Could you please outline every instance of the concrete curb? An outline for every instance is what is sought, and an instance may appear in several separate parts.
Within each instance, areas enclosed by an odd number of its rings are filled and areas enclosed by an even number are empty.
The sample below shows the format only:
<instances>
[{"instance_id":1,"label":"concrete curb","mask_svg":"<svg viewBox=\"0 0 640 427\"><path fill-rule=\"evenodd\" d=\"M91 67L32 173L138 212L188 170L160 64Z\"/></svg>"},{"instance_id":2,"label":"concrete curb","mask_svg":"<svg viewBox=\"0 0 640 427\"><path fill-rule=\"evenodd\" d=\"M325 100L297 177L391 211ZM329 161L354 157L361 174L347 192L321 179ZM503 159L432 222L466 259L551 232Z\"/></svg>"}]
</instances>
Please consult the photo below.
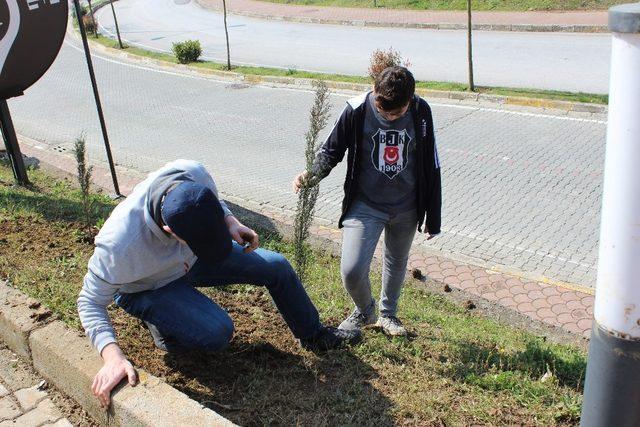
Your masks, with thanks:
<instances>
[{"instance_id":1,"label":"concrete curb","mask_svg":"<svg viewBox=\"0 0 640 427\"><path fill-rule=\"evenodd\" d=\"M44 322L51 314L48 310L42 309L39 303L34 299L30 298L0 281L0 339L16 354L27 359L31 357L31 353L28 340L31 332L43 326Z\"/></svg>"},{"instance_id":2,"label":"concrete curb","mask_svg":"<svg viewBox=\"0 0 640 427\"><path fill-rule=\"evenodd\" d=\"M466 30L467 26L462 24L452 23L391 23L362 20L346 20L302 17L280 16L275 16L246 11L234 11L229 14L269 20L303 23L342 25L364 27L393 28L431 29L434 30ZM534 32L555 32L578 33L608 33L608 26L588 25L562 25L552 24L546 25L524 24L496 24L480 23L478 24L472 24L472 29L476 31L493 31Z\"/></svg>"},{"instance_id":3,"label":"concrete curb","mask_svg":"<svg viewBox=\"0 0 640 427\"><path fill-rule=\"evenodd\" d=\"M313 91L313 79L299 78L281 76L266 76L236 73L236 72L205 69L193 66L177 64L166 61L144 57L104 46L94 41L89 38L90 48L109 56L166 71L192 76L215 78L234 83L275 87L293 88ZM416 93L426 98L446 99L460 101L482 102L496 104L559 110L567 113L571 112L597 114L608 114L608 105L546 99L453 91L444 91L421 88L417 88ZM330 81L325 81L331 90L341 93L361 93L372 89L370 84ZM80 39L70 22L68 33L73 37Z\"/></svg>"},{"instance_id":4,"label":"concrete curb","mask_svg":"<svg viewBox=\"0 0 640 427\"><path fill-rule=\"evenodd\" d=\"M466 24L439 22L441 23L420 23L384 22L363 20L316 18L300 16L274 15L244 10L229 10L228 14L260 19L301 23L322 24L367 27L406 28L441 30L467 30ZM602 25L576 24L572 25L554 24L501 24L480 23L471 25L473 30L484 31L542 32L564 32L587 33L609 33L608 26ZM200 7L222 13L222 8L213 7L209 5L204 5L199 1L195 1Z\"/></svg>"},{"instance_id":5,"label":"concrete curb","mask_svg":"<svg viewBox=\"0 0 640 427\"><path fill-rule=\"evenodd\" d=\"M134 387L128 385L120 386L112 396L112 404L108 412L102 409L90 391L93 378L102 365L101 358L81 334L68 328L60 321L42 322L41 315L49 311L42 308L39 303L0 281L0 339L14 352L31 362L40 375L77 402L97 421L102 425L135 426L205 425L210 426L235 426L232 422L200 404L159 379L139 369L139 384Z\"/></svg>"}]
</instances>

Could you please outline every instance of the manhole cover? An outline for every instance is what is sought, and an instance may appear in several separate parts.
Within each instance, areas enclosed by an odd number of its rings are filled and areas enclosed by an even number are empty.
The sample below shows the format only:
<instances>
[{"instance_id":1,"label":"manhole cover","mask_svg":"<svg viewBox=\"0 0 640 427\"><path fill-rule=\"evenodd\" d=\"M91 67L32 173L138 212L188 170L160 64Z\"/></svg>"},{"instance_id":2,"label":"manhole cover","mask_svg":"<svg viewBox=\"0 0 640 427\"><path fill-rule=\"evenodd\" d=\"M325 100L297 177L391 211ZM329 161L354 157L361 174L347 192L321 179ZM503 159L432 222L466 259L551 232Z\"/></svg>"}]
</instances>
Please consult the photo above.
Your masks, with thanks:
<instances>
[{"instance_id":1,"label":"manhole cover","mask_svg":"<svg viewBox=\"0 0 640 427\"><path fill-rule=\"evenodd\" d=\"M60 153L64 153L68 151L68 148L61 145L57 145L53 147L52 146L52 150Z\"/></svg>"}]
</instances>

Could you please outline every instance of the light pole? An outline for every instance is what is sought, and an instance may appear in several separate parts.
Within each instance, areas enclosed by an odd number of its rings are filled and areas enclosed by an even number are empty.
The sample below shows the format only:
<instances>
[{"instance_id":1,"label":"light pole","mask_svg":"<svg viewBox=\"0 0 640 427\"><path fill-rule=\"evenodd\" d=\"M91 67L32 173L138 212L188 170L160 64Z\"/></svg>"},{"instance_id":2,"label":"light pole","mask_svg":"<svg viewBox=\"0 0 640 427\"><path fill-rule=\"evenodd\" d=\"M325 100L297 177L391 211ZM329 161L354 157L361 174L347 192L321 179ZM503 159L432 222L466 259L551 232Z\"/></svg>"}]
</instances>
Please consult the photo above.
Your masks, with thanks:
<instances>
[{"instance_id":1,"label":"light pole","mask_svg":"<svg viewBox=\"0 0 640 427\"><path fill-rule=\"evenodd\" d=\"M612 55L609 109L597 284L594 314L595 320L590 343L581 422L581 427L620 426L640 426L640 3L612 7L609 11L609 28L612 32Z\"/></svg>"}]
</instances>

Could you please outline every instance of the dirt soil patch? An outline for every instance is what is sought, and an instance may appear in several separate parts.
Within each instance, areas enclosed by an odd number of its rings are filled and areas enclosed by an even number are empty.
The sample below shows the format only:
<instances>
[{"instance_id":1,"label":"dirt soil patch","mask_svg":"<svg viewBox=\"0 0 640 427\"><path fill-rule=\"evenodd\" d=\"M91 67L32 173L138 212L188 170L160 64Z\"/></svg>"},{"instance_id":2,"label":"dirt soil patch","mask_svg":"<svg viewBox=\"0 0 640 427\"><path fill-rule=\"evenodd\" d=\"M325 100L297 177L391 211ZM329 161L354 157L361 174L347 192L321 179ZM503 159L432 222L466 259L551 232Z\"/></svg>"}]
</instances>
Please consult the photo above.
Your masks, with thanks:
<instances>
[{"instance_id":1,"label":"dirt soil patch","mask_svg":"<svg viewBox=\"0 0 640 427\"><path fill-rule=\"evenodd\" d=\"M435 425L577 425L581 404L582 381L586 362L585 352L575 347L551 343L524 330L481 316L482 310L465 310L461 304L428 291L427 287L406 286L399 313L412 335L408 338L389 339L373 328L366 329L363 344L318 356L300 349L263 289L241 285L205 289L204 291L231 314L236 330L231 346L221 353L170 355L155 348L150 335L141 322L113 305L109 308L122 348L135 364L162 378L197 401L241 425ZM73 188L34 173L32 177L37 186L27 191L8 185L7 171L0 168L0 277L37 299L71 326L80 329L75 303L92 249L93 228L82 225L79 200ZM326 323L336 325L352 308L341 284L337 259L329 253L314 252L306 288ZM261 230L263 246L291 257L292 247L276 235ZM103 199L96 221L98 226L114 205ZM378 293L379 273L372 272L372 281Z\"/></svg>"}]
</instances>

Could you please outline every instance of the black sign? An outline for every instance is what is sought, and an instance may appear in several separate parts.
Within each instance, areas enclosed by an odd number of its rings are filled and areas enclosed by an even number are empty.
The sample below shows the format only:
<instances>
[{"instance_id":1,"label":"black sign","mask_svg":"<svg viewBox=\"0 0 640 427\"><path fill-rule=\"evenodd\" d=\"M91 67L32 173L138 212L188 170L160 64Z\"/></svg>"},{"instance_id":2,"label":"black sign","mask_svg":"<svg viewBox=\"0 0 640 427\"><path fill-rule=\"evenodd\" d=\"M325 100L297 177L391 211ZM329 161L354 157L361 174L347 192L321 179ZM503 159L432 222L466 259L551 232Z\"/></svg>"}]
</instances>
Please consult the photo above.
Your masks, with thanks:
<instances>
[{"instance_id":1,"label":"black sign","mask_svg":"<svg viewBox=\"0 0 640 427\"><path fill-rule=\"evenodd\" d=\"M56 57L62 44L66 31L68 8L67 0L0 0L0 100L20 95L43 75L51 65Z\"/></svg>"}]
</instances>

